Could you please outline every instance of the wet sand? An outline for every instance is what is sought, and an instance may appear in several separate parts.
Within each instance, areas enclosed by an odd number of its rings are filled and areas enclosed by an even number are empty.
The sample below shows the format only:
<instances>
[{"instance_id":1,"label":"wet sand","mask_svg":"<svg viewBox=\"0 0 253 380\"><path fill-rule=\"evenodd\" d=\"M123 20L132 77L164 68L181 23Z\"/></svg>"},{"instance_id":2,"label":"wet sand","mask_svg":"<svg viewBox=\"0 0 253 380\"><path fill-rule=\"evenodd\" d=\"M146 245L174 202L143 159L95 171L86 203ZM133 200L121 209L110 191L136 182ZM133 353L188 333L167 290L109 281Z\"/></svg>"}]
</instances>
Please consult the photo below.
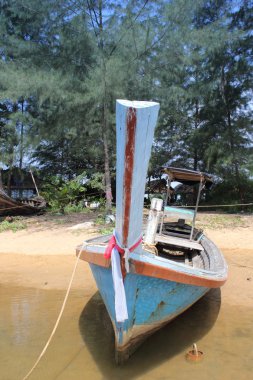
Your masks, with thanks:
<instances>
[{"instance_id":1,"label":"wet sand","mask_svg":"<svg viewBox=\"0 0 253 380\"><path fill-rule=\"evenodd\" d=\"M43 289L66 289L76 259L75 254L75 247L87 239L98 234L98 229L94 227L73 230L69 228L78 223L94 220L96 216L83 214L75 214L69 217L38 217L28 218L28 228L17 232L8 231L0 234L0 264L1 284L13 284L21 286L37 287ZM208 237L221 249L229 266L229 278L222 291L224 301L233 305L240 305L253 306L253 216L208 214L198 214L197 225L203 228ZM80 261L73 285L74 289L82 289L87 296L93 294L97 289L87 263Z\"/></svg>"},{"instance_id":2,"label":"wet sand","mask_svg":"<svg viewBox=\"0 0 253 380\"><path fill-rule=\"evenodd\" d=\"M39 380L63 379L138 379L173 380L190 378L224 380L235 378L242 380L251 378L253 367L253 353L252 349L253 329L253 216L222 216L203 214L198 217L198 224L223 252L229 266L229 279L221 289L212 291L189 310L152 337L141 347L123 368L116 367L113 360L113 333L109 319L88 266L85 262L79 262L68 303L58 330L51 346L31 378ZM75 216L66 222L58 223L37 218L30 219L27 230L15 232L5 232L0 234L0 354L2 361L0 380L21 379L33 364L49 336L58 314L75 262L75 247L87 238L96 235L96 228L70 231L69 226L89 219L80 220L80 216ZM198 342L199 348L205 352L204 361L196 366L185 361L185 354L194 342Z\"/></svg>"}]
</instances>

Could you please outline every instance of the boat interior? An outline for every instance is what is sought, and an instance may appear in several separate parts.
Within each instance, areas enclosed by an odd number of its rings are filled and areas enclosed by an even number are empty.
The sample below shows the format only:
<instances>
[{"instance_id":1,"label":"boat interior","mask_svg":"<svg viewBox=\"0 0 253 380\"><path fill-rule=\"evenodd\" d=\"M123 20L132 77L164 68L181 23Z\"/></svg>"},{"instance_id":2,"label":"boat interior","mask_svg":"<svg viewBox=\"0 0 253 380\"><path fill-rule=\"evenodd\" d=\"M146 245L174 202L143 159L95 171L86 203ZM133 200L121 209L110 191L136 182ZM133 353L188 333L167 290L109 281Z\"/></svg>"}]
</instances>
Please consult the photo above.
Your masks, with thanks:
<instances>
[{"instance_id":1,"label":"boat interior","mask_svg":"<svg viewBox=\"0 0 253 380\"><path fill-rule=\"evenodd\" d=\"M206 253L204 248L200 242L203 235L203 230L194 228L193 238L190 241L190 236L192 227L182 219L177 220L179 221L165 221L163 224L161 233L159 232L162 224L158 224L157 233L155 237L155 246L144 245L144 249L149 250L151 247L151 252L160 257L190 266L205 269L209 269L209 265L207 266L207 262L205 259ZM144 242L145 240L145 234L144 236Z\"/></svg>"},{"instance_id":2,"label":"boat interior","mask_svg":"<svg viewBox=\"0 0 253 380\"><path fill-rule=\"evenodd\" d=\"M204 173L188 170L168 167L163 170L168 177L167 184L167 192L164 197L160 202L161 208L155 211L156 219L151 222L150 216L152 213L152 202L148 220L144 221L143 231L144 235L143 240L143 250L147 252L152 253L159 257L193 267L208 270L214 268L215 264L212 258L212 251L217 249L214 245L210 245L208 239L203 235L203 231L195 227L195 222L201 191L205 188L209 188L212 183L211 178ZM197 187L196 205L191 206L187 208L175 204L171 205L171 189L170 185L173 180L188 185ZM104 246L108 243L110 236L104 236L88 241L90 243ZM153 240L150 244L150 239L146 239L149 223L155 223L155 232L153 236ZM153 203L157 205L157 200Z\"/></svg>"},{"instance_id":3,"label":"boat interior","mask_svg":"<svg viewBox=\"0 0 253 380\"><path fill-rule=\"evenodd\" d=\"M152 253L155 255L164 259L171 260L191 267L204 269L209 270L210 268L210 261L208 253L204 247L200 244L201 249L202 250L186 246L184 248L181 243L180 238L172 239L177 244L168 244L167 241L159 241L153 246L148 245L143 242L143 251L148 253ZM105 235L93 239L87 240L88 245L95 246L106 247L112 235ZM145 234L144 237L145 240Z\"/></svg>"}]
</instances>

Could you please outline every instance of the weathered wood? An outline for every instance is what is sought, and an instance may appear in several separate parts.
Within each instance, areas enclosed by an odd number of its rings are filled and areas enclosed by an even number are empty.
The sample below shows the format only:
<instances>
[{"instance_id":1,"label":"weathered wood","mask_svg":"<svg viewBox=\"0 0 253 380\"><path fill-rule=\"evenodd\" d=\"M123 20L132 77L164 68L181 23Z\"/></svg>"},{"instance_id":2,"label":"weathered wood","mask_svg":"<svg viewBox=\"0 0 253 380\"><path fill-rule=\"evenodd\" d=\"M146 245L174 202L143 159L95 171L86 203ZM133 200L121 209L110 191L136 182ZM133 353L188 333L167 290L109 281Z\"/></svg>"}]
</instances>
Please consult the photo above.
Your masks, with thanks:
<instances>
[{"instance_id":1,"label":"weathered wood","mask_svg":"<svg viewBox=\"0 0 253 380\"><path fill-rule=\"evenodd\" d=\"M186 239L189 239L189 235L190 236L188 232L180 232L182 233L178 232L171 231L169 230L168 232L167 228L165 232L164 230L163 233L165 236L173 236Z\"/></svg>"},{"instance_id":2,"label":"weathered wood","mask_svg":"<svg viewBox=\"0 0 253 380\"><path fill-rule=\"evenodd\" d=\"M149 277L153 277L176 282L176 283L199 286L199 287L214 288L219 288L225 283L227 279L227 275L221 276L220 278L218 277L198 276L200 275L185 272L181 272L173 269L169 267L163 267L146 262L142 262L138 260L133 260L133 266L136 274L138 274ZM188 267L190 269L194 268Z\"/></svg>"},{"instance_id":3,"label":"weathered wood","mask_svg":"<svg viewBox=\"0 0 253 380\"><path fill-rule=\"evenodd\" d=\"M167 260L166 265L164 261L160 261L158 256L154 256L146 259L142 256L143 261L140 260L140 256L137 260L137 255L130 260L130 271L133 273L149 277L166 280L189 285L194 285L202 287L215 288L222 286L226 282L227 274L226 263L215 245L208 239L204 236L203 241L209 248L209 252L201 251L200 256L206 264L204 267L205 271L213 270L203 275L201 268L193 268L189 266L189 261L186 257L186 269L181 265L179 266L171 260ZM103 268L110 268L110 259L105 259L103 253L106 247L96 246L96 239L94 239L94 246L92 246L92 238L90 242L91 245L83 249L80 259ZM82 246L81 244L76 250L76 254L78 255ZM202 258L208 254L208 259Z\"/></svg>"},{"instance_id":4,"label":"weathered wood","mask_svg":"<svg viewBox=\"0 0 253 380\"><path fill-rule=\"evenodd\" d=\"M0 188L0 216L9 215L21 215L32 214L36 213L41 212L45 209L46 205L44 198L40 197L38 197L35 199L24 201L17 201L6 194L4 190Z\"/></svg>"},{"instance_id":5,"label":"weathered wood","mask_svg":"<svg viewBox=\"0 0 253 380\"><path fill-rule=\"evenodd\" d=\"M203 247L198 242L192 241L182 238L170 236L166 236L158 234L157 234L155 238L155 242L157 242L175 246L189 248L198 250L202 251L203 249Z\"/></svg>"},{"instance_id":6,"label":"weathered wood","mask_svg":"<svg viewBox=\"0 0 253 380\"><path fill-rule=\"evenodd\" d=\"M158 225L162 215L162 211L163 199L153 198L151 202L151 204L146 231L144 240L146 244L151 244L151 245L155 243L155 239L157 232Z\"/></svg>"},{"instance_id":7,"label":"weathered wood","mask_svg":"<svg viewBox=\"0 0 253 380\"><path fill-rule=\"evenodd\" d=\"M131 247L140 237L142 233L142 218L146 177L153 139L155 127L158 115L159 107L159 103L121 100L117 100L116 108L117 152L117 176L116 183L117 187L116 206L116 232L119 243L126 247ZM134 252L141 251L140 245Z\"/></svg>"},{"instance_id":8,"label":"weathered wood","mask_svg":"<svg viewBox=\"0 0 253 380\"><path fill-rule=\"evenodd\" d=\"M168 246L189 248L199 250L204 269L187 265L171 258L165 258L151 253L144 247L139 246L130 253L128 249L138 241L142 232L142 212L147 169L149 160L155 124L159 107L158 103L134 102L119 100L117 106L117 189L116 233L118 244L125 247L125 257L129 258L124 279L124 283L121 275L117 276L120 281L116 282L114 269L120 269L119 256L114 248L110 261L104 258L104 254L106 250L105 241L95 240L93 245L91 240L81 254L81 258L89 262L97 285L111 319L115 332L115 344L118 355L124 360L128 358L138 344L151 333L184 311L201 297L211 288L219 287L226 281L227 275L226 264L218 249L203 236L200 244L195 241L156 234L155 241L159 241ZM117 319L116 297L117 289L117 284L121 282L124 286L128 318ZM206 257L202 261L202 254L205 247ZM153 204L158 214L159 206ZM153 225L150 235L153 235L155 229ZM212 259L215 270L210 270L212 266ZM120 301L124 302L122 297Z\"/></svg>"},{"instance_id":9,"label":"weathered wood","mask_svg":"<svg viewBox=\"0 0 253 380\"><path fill-rule=\"evenodd\" d=\"M103 254L102 254L98 252L90 251L86 249L83 249L81 255L80 254L80 259L93 264L98 265L103 267L108 268L111 266L111 262L110 259L106 259ZM82 250L82 245L81 245L76 248L76 254L79 255L81 248Z\"/></svg>"}]
</instances>

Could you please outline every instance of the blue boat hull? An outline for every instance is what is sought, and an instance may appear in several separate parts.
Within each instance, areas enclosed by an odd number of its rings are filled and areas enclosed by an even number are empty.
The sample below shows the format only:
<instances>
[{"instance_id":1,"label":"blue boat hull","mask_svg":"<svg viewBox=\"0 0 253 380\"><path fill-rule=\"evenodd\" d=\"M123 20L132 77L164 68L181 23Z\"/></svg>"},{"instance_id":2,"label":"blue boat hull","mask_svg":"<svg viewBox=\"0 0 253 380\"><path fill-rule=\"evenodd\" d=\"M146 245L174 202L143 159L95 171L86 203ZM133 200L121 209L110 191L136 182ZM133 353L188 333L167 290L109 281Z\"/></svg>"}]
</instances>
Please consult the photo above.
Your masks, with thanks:
<instances>
[{"instance_id":1,"label":"blue boat hull","mask_svg":"<svg viewBox=\"0 0 253 380\"><path fill-rule=\"evenodd\" d=\"M219 287L225 283L227 276L227 267L224 259L216 246L203 235L198 237L198 241L194 241L189 236L185 240L178 232L177 227L171 236L156 233L162 216L161 211L162 204L155 201L149 217L143 246L140 241L143 234L143 204L148 166L159 107L159 103L118 100L116 108L116 126L117 134L116 219L114 236L106 236L95 238L85 242L76 250L79 257L89 263L98 287L111 319L115 331L116 361L124 361L147 336L177 316L192 305L211 288ZM112 275L111 264L117 274L120 270L123 275L126 298L126 306L122 289L117 292L117 301L118 320L124 320L128 314L128 319L123 323L116 322L115 313L115 294ZM193 220L195 214L188 210L178 212L174 208L166 211L165 215L173 213L181 219L180 226L182 222L182 217ZM194 172L201 184L204 178L201 172ZM176 250L182 251L179 255L173 255ZM119 264L117 254L117 250L121 255ZM121 279L116 284L122 285ZM118 299L123 294L122 302Z\"/></svg>"},{"instance_id":2,"label":"blue boat hull","mask_svg":"<svg viewBox=\"0 0 253 380\"><path fill-rule=\"evenodd\" d=\"M90 264L92 272L112 322L115 332L116 359L119 363L125 361L142 341L148 336L176 317L202 297L209 289L205 287L190 285L132 273L127 274L124 281L128 312L129 319L123 323L116 323L115 316L114 292L111 268L107 268L94 264Z\"/></svg>"}]
</instances>

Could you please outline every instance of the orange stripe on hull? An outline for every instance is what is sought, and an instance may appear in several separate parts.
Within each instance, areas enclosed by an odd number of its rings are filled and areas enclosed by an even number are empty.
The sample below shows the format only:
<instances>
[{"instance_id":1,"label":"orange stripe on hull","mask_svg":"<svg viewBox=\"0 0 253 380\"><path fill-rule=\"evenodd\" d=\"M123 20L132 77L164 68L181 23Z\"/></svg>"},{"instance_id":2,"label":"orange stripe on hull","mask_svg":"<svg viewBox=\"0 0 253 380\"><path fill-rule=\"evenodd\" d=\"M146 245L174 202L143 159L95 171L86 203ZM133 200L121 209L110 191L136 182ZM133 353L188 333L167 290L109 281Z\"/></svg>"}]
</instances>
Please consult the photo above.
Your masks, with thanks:
<instances>
[{"instance_id":1,"label":"orange stripe on hull","mask_svg":"<svg viewBox=\"0 0 253 380\"><path fill-rule=\"evenodd\" d=\"M210 288L218 288L222 286L227 280L227 275L219 279L215 278L214 279L197 276L189 273L184 273L152 264L130 259L130 273L135 273L140 275L162 279L190 285L200 286ZM106 259L101 253L95 252L83 251L80 258L81 259L90 263L104 267L109 268L111 264L110 259ZM77 247L77 253L78 254L81 247Z\"/></svg>"},{"instance_id":2,"label":"orange stripe on hull","mask_svg":"<svg viewBox=\"0 0 253 380\"><path fill-rule=\"evenodd\" d=\"M198 276L188 273L184 273L173 270L169 268L166 268L142 262L136 260L132 260L133 265L134 269L134 273L151 277L153 277L185 284L205 287L210 288L218 288L226 282L226 278L216 279L218 278L212 279Z\"/></svg>"}]
</instances>

